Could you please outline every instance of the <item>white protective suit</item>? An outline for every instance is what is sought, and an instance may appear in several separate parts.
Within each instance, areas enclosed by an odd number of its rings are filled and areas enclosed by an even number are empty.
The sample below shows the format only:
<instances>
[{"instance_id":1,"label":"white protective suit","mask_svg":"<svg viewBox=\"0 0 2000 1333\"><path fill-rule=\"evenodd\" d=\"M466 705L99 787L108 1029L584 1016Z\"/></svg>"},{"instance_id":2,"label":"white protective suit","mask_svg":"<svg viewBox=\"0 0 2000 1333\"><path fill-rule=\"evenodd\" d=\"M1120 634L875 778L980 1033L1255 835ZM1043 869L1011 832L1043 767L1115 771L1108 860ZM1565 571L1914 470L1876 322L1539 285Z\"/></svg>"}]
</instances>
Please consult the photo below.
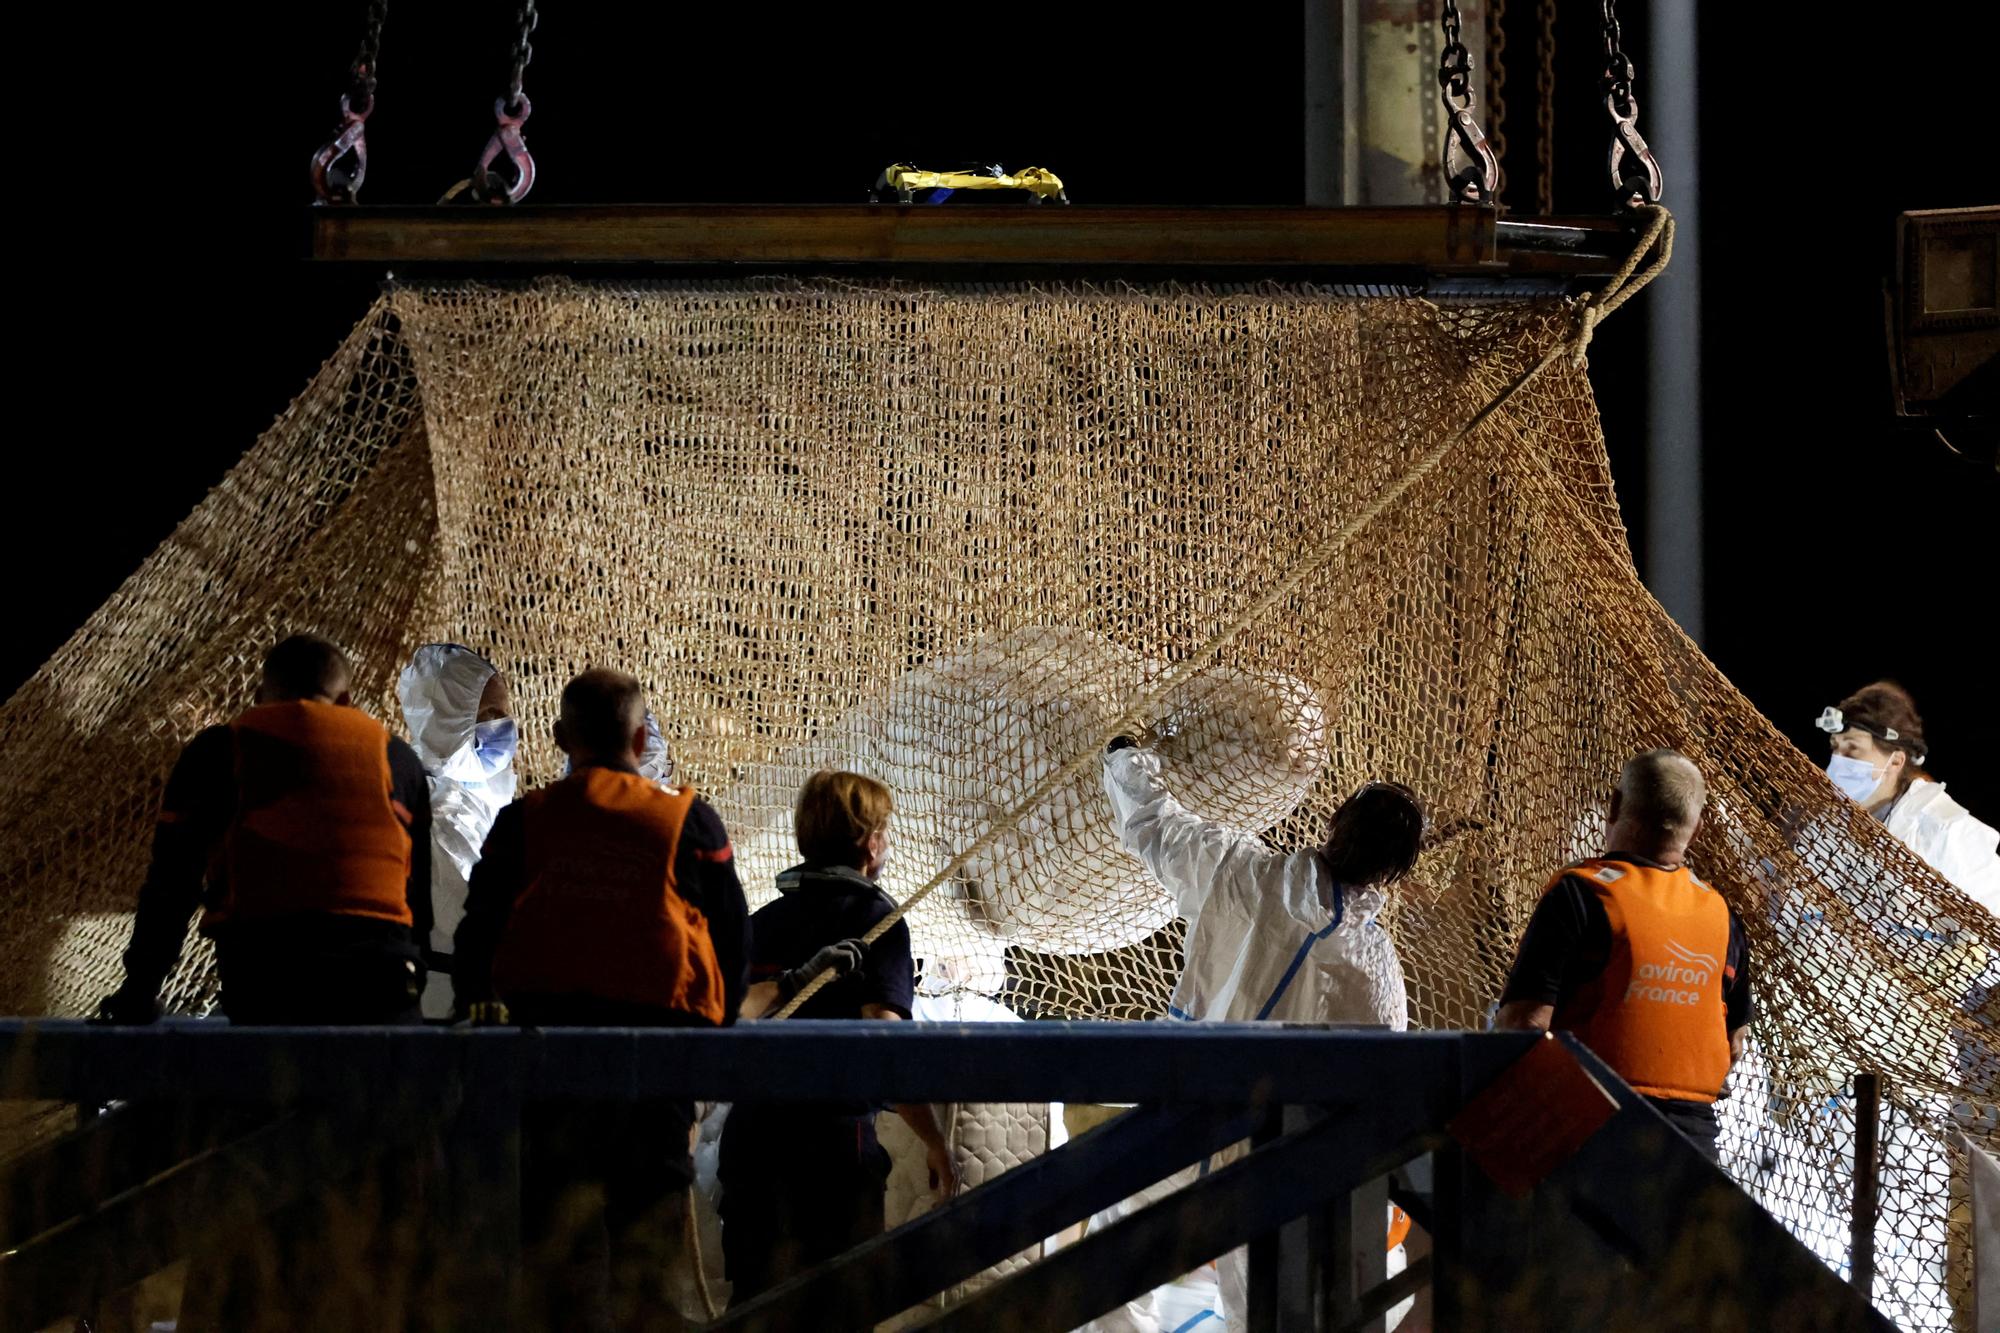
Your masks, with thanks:
<instances>
[{"instance_id":1,"label":"white protective suit","mask_svg":"<svg viewBox=\"0 0 2000 1333\"><path fill-rule=\"evenodd\" d=\"M1172 896L1187 925L1186 961L1170 1007L1171 1018L1198 1021L1278 1021L1380 1025L1399 1032L1408 1028L1407 998L1400 962L1387 930L1376 919L1385 898L1380 889L1353 890L1336 884L1316 852L1275 853L1256 837L1198 818L1166 791L1157 756L1134 746L1106 755L1104 777L1119 840ZM1247 1253L1238 1249L1216 1260L1217 1313L1230 1331L1247 1327ZM1087 1325L1091 1333L1168 1333L1158 1292ZM1091 1219L1092 1229L1104 1226L1194 1181L1210 1163L1176 1173ZM1407 1301L1389 1313L1388 1326L1394 1328L1410 1306ZM1391 1274L1402 1269L1401 1248L1389 1258ZM1241 1154L1225 1151L1214 1165Z\"/></svg>"},{"instance_id":2,"label":"white protective suit","mask_svg":"<svg viewBox=\"0 0 2000 1333\"><path fill-rule=\"evenodd\" d=\"M420 646L398 681L398 693L413 747L429 774L432 811L432 889L433 927L428 945L434 956L449 957L454 932L464 913L469 876L497 813L515 797L514 722L478 723L480 697L497 670L478 653L453 643ZM449 1017L454 997L448 975L434 967L421 1002L426 1018Z\"/></svg>"},{"instance_id":3,"label":"white protective suit","mask_svg":"<svg viewBox=\"0 0 2000 1333\"><path fill-rule=\"evenodd\" d=\"M1883 820L1887 829L1950 882L1998 917L2000 912L2000 831L1978 820L1946 793L1945 785L1918 778L1891 806Z\"/></svg>"},{"instance_id":4,"label":"white protective suit","mask_svg":"<svg viewBox=\"0 0 2000 1333\"><path fill-rule=\"evenodd\" d=\"M1733 1094L1717 1104L1723 1160L1731 1173L1828 1266L1845 1273L1851 1244L1845 1199L1851 1194L1856 1107L1850 1090L1773 1085L1774 1073L1756 1037L1729 1077ZM1920 1116L1898 1103L1885 1103L1880 1127L1879 1192L1885 1223L1877 1230L1875 1302L1904 1329L1941 1331L1951 1327L1945 1298L1949 1162L1943 1143L1924 1122L1973 1116L1971 1103L1913 1093ZM1964 1007L1971 1012L2000 975L1991 959L1961 935L1957 912L1939 915L1902 884L1901 875L1868 857L1822 873L1818 882L1862 912L1870 930L1899 948L1936 986L1967 991ZM1900 841L1988 911L2000 908L2000 834L1972 817L1935 782L1918 779L1877 818ZM1744 863L1754 863L1768 897L1767 918L1796 953L1835 956L1848 946L1815 895L1787 885L1771 859L1756 860L1745 837L1733 833L1722 808L1712 808L1703 822L1718 828ZM1978 1082L1993 1075L1964 1072L1981 1061L1991 1043L1975 1033L1939 1031L1928 1056L1939 1079ZM1821 995L1827 1017L1839 1019L1841 1002L1830 981ZM1895 1035L1885 1029L1883 1060L1906 1060L1911 1052L1888 1044ZM1885 982L1870 1003L1894 1004L1895 991ZM1839 1146L1830 1160L1821 1150L1828 1141ZM1804 845L1807 834L1794 830L1795 845Z\"/></svg>"},{"instance_id":5,"label":"white protective suit","mask_svg":"<svg viewBox=\"0 0 2000 1333\"><path fill-rule=\"evenodd\" d=\"M1107 755L1104 779L1120 841L1173 896L1179 913L1188 923L1185 967L1175 989L1170 1015L1179 1019L1234 1021L1257 1020L1381 1025L1400 1032L1408 1027L1408 1007L1400 961L1386 929L1376 919L1385 898L1380 888L1357 890L1336 886L1316 851L1274 852L1253 836L1202 820L1174 800L1161 781L1158 758L1136 746Z\"/></svg>"},{"instance_id":6,"label":"white protective suit","mask_svg":"<svg viewBox=\"0 0 2000 1333\"><path fill-rule=\"evenodd\" d=\"M646 737L637 768L641 775L657 784L666 786L674 770L674 763L662 732L654 715L648 710L645 714Z\"/></svg>"}]
</instances>

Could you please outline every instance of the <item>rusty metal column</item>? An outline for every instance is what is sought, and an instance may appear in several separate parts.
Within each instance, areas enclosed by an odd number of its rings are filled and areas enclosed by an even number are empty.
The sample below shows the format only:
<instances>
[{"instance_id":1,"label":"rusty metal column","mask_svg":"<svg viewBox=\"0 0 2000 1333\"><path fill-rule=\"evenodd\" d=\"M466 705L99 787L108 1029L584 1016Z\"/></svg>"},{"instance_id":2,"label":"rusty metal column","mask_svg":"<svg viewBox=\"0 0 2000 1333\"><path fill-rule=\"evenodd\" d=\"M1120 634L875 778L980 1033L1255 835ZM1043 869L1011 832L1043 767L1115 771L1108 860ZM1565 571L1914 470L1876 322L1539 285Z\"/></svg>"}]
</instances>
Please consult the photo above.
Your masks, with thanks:
<instances>
[{"instance_id":1,"label":"rusty metal column","mask_svg":"<svg viewBox=\"0 0 2000 1333\"><path fill-rule=\"evenodd\" d=\"M1645 583L1683 630L1699 644L1704 636L1703 454L1700 294L1701 275L1697 41L1698 0L1656 0L1651 6L1641 76L1651 72L1641 91L1647 133L1664 174L1667 202L1677 222L1673 262L1645 294L1648 363L1647 376Z\"/></svg>"},{"instance_id":2,"label":"rusty metal column","mask_svg":"<svg viewBox=\"0 0 2000 1333\"><path fill-rule=\"evenodd\" d=\"M1358 0L1304 0L1305 156L1304 203L1311 207L1353 206L1359 201L1359 82Z\"/></svg>"},{"instance_id":3,"label":"rusty metal column","mask_svg":"<svg viewBox=\"0 0 2000 1333\"><path fill-rule=\"evenodd\" d=\"M1440 156L1444 127L1437 76L1441 39L1434 0L1306 0L1304 12L1305 84L1305 203L1314 206L1392 206L1446 203ZM1473 58L1473 82L1482 117L1486 116L1486 0L1461 0L1465 43Z\"/></svg>"}]
</instances>

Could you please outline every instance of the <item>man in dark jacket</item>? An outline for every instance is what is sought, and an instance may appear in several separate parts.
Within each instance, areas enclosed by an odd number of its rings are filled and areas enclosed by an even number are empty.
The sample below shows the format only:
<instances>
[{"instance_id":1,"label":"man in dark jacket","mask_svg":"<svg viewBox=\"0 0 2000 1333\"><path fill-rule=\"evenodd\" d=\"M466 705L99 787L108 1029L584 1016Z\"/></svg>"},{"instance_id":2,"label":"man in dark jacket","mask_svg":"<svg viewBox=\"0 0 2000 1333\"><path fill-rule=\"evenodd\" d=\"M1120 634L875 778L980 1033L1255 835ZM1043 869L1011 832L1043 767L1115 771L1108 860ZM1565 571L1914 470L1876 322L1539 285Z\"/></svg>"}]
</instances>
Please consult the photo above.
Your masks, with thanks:
<instances>
[{"instance_id":1,"label":"man in dark jacket","mask_svg":"<svg viewBox=\"0 0 2000 1333\"><path fill-rule=\"evenodd\" d=\"M418 1023L423 976L421 947L430 926L430 807L426 775L412 749L351 703L351 663L338 645L307 633L277 643L265 659L255 705L231 722L202 730L186 746L168 778L120 989L100 1002L101 1019L140 1024L157 1018L161 986L181 955L190 916L202 906L202 931L216 942L223 1008L232 1024L352 1025ZM366 1169L377 1190L344 1185L345 1204L317 1190L194 1255L179 1327L238 1331L394 1325L396 1298L414 1256L396 1251L391 1237L408 1232L422 1208L425 1152L389 1151ZM268 1123L269 1112L242 1105L198 1107L184 1129L195 1143L217 1143ZM351 1207L357 1198L378 1199L383 1215L357 1227Z\"/></svg>"},{"instance_id":2,"label":"man in dark jacket","mask_svg":"<svg viewBox=\"0 0 2000 1333\"><path fill-rule=\"evenodd\" d=\"M747 909L722 821L690 788L664 789L638 771L647 738L645 698L637 679L599 668L577 676L565 689L554 738L572 761L570 775L502 809L471 875L465 916L455 935L454 981L460 1011L472 1016L497 1002L513 1021L539 1026L718 1027L732 1023L743 1000ZM548 1329L678 1329L682 1324L666 1282L669 1262L682 1240L693 1106L688 1102L529 1106L524 1126L523 1215L530 1284L528 1323ZM602 1208L587 1202L601 1190Z\"/></svg>"},{"instance_id":3,"label":"man in dark jacket","mask_svg":"<svg viewBox=\"0 0 2000 1333\"><path fill-rule=\"evenodd\" d=\"M412 749L351 703L351 665L338 645L310 633L281 641L265 659L256 705L231 722L207 728L186 745L168 780L120 987L99 1006L102 1018L143 1023L157 1017L160 987L179 958L192 912L204 905L201 930L216 942L224 1009L233 1023L365 1024L419 1021L417 1001L423 982L420 946L430 928L430 813L426 775Z\"/></svg>"}]
</instances>

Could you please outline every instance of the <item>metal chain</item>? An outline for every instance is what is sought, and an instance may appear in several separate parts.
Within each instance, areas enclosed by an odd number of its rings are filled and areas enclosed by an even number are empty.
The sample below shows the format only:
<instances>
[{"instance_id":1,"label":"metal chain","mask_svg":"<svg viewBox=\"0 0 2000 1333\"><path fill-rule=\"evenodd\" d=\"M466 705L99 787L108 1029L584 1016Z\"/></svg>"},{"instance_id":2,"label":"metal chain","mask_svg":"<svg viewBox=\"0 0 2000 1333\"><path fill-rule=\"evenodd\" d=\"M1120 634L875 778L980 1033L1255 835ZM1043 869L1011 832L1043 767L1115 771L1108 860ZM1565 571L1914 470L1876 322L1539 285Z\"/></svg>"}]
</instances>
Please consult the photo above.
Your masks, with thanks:
<instances>
[{"instance_id":1,"label":"metal chain","mask_svg":"<svg viewBox=\"0 0 2000 1333\"><path fill-rule=\"evenodd\" d=\"M446 191L439 203L461 202L503 205L518 203L533 189L537 167L520 131L532 112L532 104L524 91L525 72L534 55L531 38L540 21L535 0L523 0L518 9L507 91L493 104L496 126L470 176Z\"/></svg>"},{"instance_id":2,"label":"metal chain","mask_svg":"<svg viewBox=\"0 0 2000 1333\"><path fill-rule=\"evenodd\" d=\"M1553 216L1555 163L1554 147L1556 71L1556 0L1538 0L1539 27L1537 41L1538 68L1537 73L1537 213L1542 216Z\"/></svg>"},{"instance_id":3,"label":"metal chain","mask_svg":"<svg viewBox=\"0 0 2000 1333\"><path fill-rule=\"evenodd\" d=\"M1609 172L1617 204L1623 208L1659 203L1663 185L1660 167L1637 127L1638 103L1632 87L1637 71L1622 49L1622 31L1616 9L1616 0L1601 0L1602 26L1606 52L1606 66L1602 83L1607 108L1614 126L1609 158Z\"/></svg>"},{"instance_id":4,"label":"metal chain","mask_svg":"<svg viewBox=\"0 0 2000 1333\"><path fill-rule=\"evenodd\" d=\"M1456 0L1443 0L1441 22L1446 44L1440 58L1439 78L1449 104L1466 107L1471 101L1470 77L1471 64L1469 52L1462 42L1462 17Z\"/></svg>"},{"instance_id":5,"label":"metal chain","mask_svg":"<svg viewBox=\"0 0 2000 1333\"><path fill-rule=\"evenodd\" d=\"M369 158L364 125L374 109L382 31L386 18L387 0L369 0L361 43L349 70L351 89L340 97L341 122L334 136L313 155L309 176L317 204L340 205L355 203L366 173Z\"/></svg>"},{"instance_id":6,"label":"metal chain","mask_svg":"<svg viewBox=\"0 0 2000 1333\"><path fill-rule=\"evenodd\" d=\"M521 99L525 72L533 57L533 47L530 39L538 25L539 17L535 0L523 0L517 15L517 32L512 54L511 76L508 85L508 108L517 109Z\"/></svg>"},{"instance_id":7,"label":"metal chain","mask_svg":"<svg viewBox=\"0 0 2000 1333\"><path fill-rule=\"evenodd\" d=\"M1617 14L1615 0L1601 0L1602 26L1607 58L1604 87L1614 115L1636 114L1636 106L1633 102L1631 83L1636 72L1630 60L1622 50L1622 27Z\"/></svg>"},{"instance_id":8,"label":"metal chain","mask_svg":"<svg viewBox=\"0 0 2000 1333\"><path fill-rule=\"evenodd\" d=\"M1456 0L1443 0L1441 16L1445 45L1440 54L1438 78L1449 123L1444 139L1442 168L1451 200L1458 203L1491 203L1497 192L1499 169L1493 150L1474 111L1470 54L1462 41L1462 19Z\"/></svg>"},{"instance_id":9,"label":"metal chain","mask_svg":"<svg viewBox=\"0 0 2000 1333\"><path fill-rule=\"evenodd\" d=\"M1490 108L1489 138L1497 161L1501 168L1496 196L1504 196L1507 183L1505 164L1507 149L1505 126L1507 110L1504 93L1506 73L1504 59L1506 47L1506 0L1490 0L1488 12L1488 104Z\"/></svg>"},{"instance_id":10,"label":"metal chain","mask_svg":"<svg viewBox=\"0 0 2000 1333\"><path fill-rule=\"evenodd\" d=\"M388 0L369 0L363 36L350 70L354 92L360 94L357 100L363 115L372 107L372 101L377 82L380 42L385 19Z\"/></svg>"}]
</instances>

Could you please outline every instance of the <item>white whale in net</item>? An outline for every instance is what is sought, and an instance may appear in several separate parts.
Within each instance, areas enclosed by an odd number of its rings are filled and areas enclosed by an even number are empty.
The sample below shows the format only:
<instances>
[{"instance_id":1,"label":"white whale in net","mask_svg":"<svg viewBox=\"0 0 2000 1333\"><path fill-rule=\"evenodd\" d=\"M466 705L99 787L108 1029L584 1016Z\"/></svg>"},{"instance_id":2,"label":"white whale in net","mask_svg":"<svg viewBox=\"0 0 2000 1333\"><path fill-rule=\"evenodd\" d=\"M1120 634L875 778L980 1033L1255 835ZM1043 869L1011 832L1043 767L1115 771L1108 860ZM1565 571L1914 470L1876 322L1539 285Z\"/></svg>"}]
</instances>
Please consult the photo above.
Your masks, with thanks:
<instances>
[{"instance_id":1,"label":"white whale in net","mask_svg":"<svg viewBox=\"0 0 2000 1333\"><path fill-rule=\"evenodd\" d=\"M823 766L852 769L885 781L895 793L896 810L883 886L898 901L906 900L1077 754L1097 752L1122 712L1159 672L1159 666L1091 631L1037 625L984 639L918 667L823 730L815 741L750 768L719 800L734 832L742 878L754 902L768 898L774 874L798 859L791 824L791 802L808 774ZM982 847L909 916L917 956L957 968L959 985L990 992L997 989L1007 943L1055 954L1094 953L1138 943L1174 918L1173 901L1117 843L1094 762L1035 804L1018 823ZM1322 702L1305 683L1287 674L1212 667L1173 690L1145 715L1171 788L1193 811L1258 834L1292 815L1327 766L1327 722Z\"/></svg>"}]
</instances>

